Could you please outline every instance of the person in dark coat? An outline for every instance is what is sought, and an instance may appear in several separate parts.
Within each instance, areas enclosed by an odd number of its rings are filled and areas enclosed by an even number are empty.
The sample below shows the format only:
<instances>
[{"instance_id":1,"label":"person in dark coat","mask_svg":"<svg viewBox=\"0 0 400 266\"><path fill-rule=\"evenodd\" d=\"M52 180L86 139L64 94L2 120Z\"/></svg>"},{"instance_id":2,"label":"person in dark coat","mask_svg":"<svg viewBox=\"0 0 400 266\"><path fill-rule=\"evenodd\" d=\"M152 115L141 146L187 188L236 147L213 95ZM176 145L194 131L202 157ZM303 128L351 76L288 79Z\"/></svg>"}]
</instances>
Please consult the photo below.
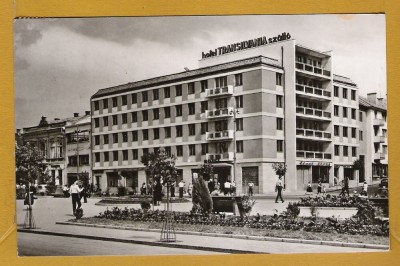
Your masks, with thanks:
<instances>
[{"instance_id":1,"label":"person in dark coat","mask_svg":"<svg viewBox=\"0 0 400 266\"><path fill-rule=\"evenodd\" d=\"M154 188L154 204L155 206L160 205L160 203L162 200L162 187L161 182L153 182L155 183Z\"/></svg>"}]
</instances>

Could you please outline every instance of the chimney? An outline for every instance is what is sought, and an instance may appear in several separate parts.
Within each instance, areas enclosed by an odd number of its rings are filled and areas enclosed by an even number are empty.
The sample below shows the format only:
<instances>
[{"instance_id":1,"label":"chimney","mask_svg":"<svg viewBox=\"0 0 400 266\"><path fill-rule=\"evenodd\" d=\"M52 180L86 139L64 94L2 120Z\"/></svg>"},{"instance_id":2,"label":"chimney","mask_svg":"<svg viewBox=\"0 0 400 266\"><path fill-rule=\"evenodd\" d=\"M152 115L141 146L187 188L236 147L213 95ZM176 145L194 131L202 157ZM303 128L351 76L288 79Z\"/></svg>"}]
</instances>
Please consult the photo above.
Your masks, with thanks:
<instances>
[{"instance_id":1,"label":"chimney","mask_svg":"<svg viewBox=\"0 0 400 266\"><path fill-rule=\"evenodd\" d=\"M59 121L61 119L59 118L54 118L55 121Z\"/></svg>"},{"instance_id":2,"label":"chimney","mask_svg":"<svg viewBox=\"0 0 400 266\"><path fill-rule=\"evenodd\" d=\"M367 96L368 101L369 101L375 104L377 103L377 94L376 92L374 93L368 93Z\"/></svg>"},{"instance_id":3,"label":"chimney","mask_svg":"<svg viewBox=\"0 0 400 266\"><path fill-rule=\"evenodd\" d=\"M79 113L73 113L74 115L74 117L79 117Z\"/></svg>"},{"instance_id":4,"label":"chimney","mask_svg":"<svg viewBox=\"0 0 400 266\"><path fill-rule=\"evenodd\" d=\"M39 126L43 126L48 125L47 118L48 117L42 116L40 121Z\"/></svg>"},{"instance_id":5,"label":"chimney","mask_svg":"<svg viewBox=\"0 0 400 266\"><path fill-rule=\"evenodd\" d=\"M377 98L379 104L384 105L388 104L387 103L386 99L382 97L381 98Z\"/></svg>"},{"instance_id":6,"label":"chimney","mask_svg":"<svg viewBox=\"0 0 400 266\"><path fill-rule=\"evenodd\" d=\"M90 115L90 111L85 111L85 115Z\"/></svg>"}]
</instances>

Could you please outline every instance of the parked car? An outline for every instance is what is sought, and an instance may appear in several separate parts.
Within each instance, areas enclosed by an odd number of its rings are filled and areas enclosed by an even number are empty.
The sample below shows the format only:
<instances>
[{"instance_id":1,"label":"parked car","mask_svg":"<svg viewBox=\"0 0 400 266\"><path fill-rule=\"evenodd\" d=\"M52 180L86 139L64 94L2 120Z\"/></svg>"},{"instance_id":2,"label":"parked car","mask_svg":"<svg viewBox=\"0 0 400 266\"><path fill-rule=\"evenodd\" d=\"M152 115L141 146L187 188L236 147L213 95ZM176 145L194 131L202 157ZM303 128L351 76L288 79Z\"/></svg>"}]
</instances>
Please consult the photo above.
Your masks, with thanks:
<instances>
[{"instance_id":1,"label":"parked car","mask_svg":"<svg viewBox=\"0 0 400 266\"><path fill-rule=\"evenodd\" d=\"M38 194L43 196L48 194L48 192L47 185L45 184L41 184L37 186L37 192Z\"/></svg>"},{"instance_id":2,"label":"parked car","mask_svg":"<svg viewBox=\"0 0 400 266\"><path fill-rule=\"evenodd\" d=\"M381 179L379 186L379 194L382 195L387 196L388 194L388 178L385 178Z\"/></svg>"}]
</instances>

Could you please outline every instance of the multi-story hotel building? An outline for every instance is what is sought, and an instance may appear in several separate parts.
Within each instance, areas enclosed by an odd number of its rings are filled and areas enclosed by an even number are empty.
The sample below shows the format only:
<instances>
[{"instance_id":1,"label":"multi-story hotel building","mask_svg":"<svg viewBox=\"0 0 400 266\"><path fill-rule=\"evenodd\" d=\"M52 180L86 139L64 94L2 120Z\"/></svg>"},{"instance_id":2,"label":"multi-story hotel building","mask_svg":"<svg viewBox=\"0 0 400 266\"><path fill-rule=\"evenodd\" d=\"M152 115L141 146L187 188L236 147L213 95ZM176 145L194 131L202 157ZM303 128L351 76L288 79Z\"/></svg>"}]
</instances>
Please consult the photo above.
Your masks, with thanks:
<instances>
[{"instance_id":1,"label":"multi-story hotel building","mask_svg":"<svg viewBox=\"0 0 400 266\"><path fill-rule=\"evenodd\" d=\"M214 164L215 174L219 181L235 180L238 192L246 192L249 181L255 183L255 193L266 193L274 190L276 177L271 165L276 162L286 163L288 169L284 180L287 191L303 190L309 182L317 183L319 179L327 186L332 186L346 175L357 181L358 173L350 167L359 154L358 93L357 85L348 78L332 74L332 53L322 52L299 45L286 34L281 34L276 40L261 38L218 48L202 55L197 69L99 90L91 99L93 156L93 174L100 189L114 188L123 177L129 186L136 187L149 179L140 160L143 154L161 148L177 156L177 167L181 169L180 174L187 184L191 182L192 173L197 171L205 161Z\"/></svg>"}]
</instances>

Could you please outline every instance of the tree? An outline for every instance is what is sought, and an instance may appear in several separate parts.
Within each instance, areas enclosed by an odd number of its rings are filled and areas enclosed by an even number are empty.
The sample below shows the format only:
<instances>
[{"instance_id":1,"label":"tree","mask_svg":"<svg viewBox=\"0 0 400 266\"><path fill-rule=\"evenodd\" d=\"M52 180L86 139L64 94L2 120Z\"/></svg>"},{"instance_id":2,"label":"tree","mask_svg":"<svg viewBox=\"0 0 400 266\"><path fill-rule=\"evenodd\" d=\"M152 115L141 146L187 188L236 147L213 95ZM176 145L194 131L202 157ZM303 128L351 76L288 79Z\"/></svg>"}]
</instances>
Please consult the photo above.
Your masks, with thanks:
<instances>
[{"instance_id":1,"label":"tree","mask_svg":"<svg viewBox=\"0 0 400 266\"><path fill-rule=\"evenodd\" d=\"M272 166L272 167L274 170L277 176L278 175L280 177L284 176L287 170L287 168L286 164L282 163L274 163Z\"/></svg>"},{"instance_id":2,"label":"tree","mask_svg":"<svg viewBox=\"0 0 400 266\"><path fill-rule=\"evenodd\" d=\"M363 161L359 160L361 159L356 159L353 163L352 167L353 167L354 170L359 170L363 168L364 166Z\"/></svg>"},{"instance_id":3,"label":"tree","mask_svg":"<svg viewBox=\"0 0 400 266\"><path fill-rule=\"evenodd\" d=\"M146 170L150 171L151 176L156 182L160 182L164 185L167 184L168 186L175 182L178 176L178 170L175 166L176 157L173 155L168 155L163 148L158 151L151 153L146 154L141 157L141 162L146 166Z\"/></svg>"},{"instance_id":4,"label":"tree","mask_svg":"<svg viewBox=\"0 0 400 266\"><path fill-rule=\"evenodd\" d=\"M202 177L205 181L210 181L210 179L212 179L214 175L213 172L213 165L208 163L204 163L201 168L200 171L200 173Z\"/></svg>"},{"instance_id":5,"label":"tree","mask_svg":"<svg viewBox=\"0 0 400 266\"><path fill-rule=\"evenodd\" d=\"M192 200L193 206L192 211L196 213L211 213L211 212L213 208L213 204L212 199L206 184L202 176L200 175L196 175L196 173L193 177L193 193Z\"/></svg>"},{"instance_id":6,"label":"tree","mask_svg":"<svg viewBox=\"0 0 400 266\"><path fill-rule=\"evenodd\" d=\"M16 144L16 150L15 154L16 158L16 183L23 183L28 185L28 182L33 184L35 180L41 179L45 181L50 177L45 173L44 168L42 162L44 157L34 145L28 142L21 145Z\"/></svg>"}]
</instances>

